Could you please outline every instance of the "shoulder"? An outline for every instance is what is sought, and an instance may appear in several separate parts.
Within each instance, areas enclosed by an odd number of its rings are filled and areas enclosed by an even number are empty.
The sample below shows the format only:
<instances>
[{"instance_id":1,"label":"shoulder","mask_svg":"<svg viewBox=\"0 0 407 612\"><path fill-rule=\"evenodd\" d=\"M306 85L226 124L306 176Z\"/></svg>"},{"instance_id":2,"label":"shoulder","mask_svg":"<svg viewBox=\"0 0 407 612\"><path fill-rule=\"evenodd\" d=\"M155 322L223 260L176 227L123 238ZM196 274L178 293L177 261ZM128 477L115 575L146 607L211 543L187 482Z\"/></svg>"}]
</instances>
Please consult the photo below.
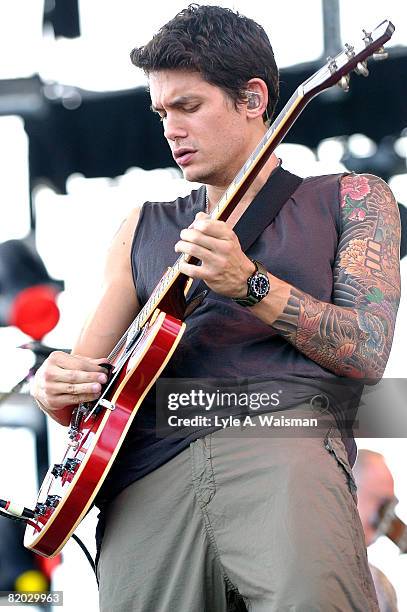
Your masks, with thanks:
<instances>
[{"instance_id":1,"label":"shoulder","mask_svg":"<svg viewBox=\"0 0 407 612\"><path fill-rule=\"evenodd\" d=\"M394 196L390 188L386 182L376 175L365 173L361 174L349 173L342 176L340 181L341 187L341 192L342 196L357 201L365 199L372 199L374 196L377 199L383 198L394 201Z\"/></svg>"},{"instance_id":2,"label":"shoulder","mask_svg":"<svg viewBox=\"0 0 407 612\"><path fill-rule=\"evenodd\" d=\"M107 256L105 266L105 277L112 278L122 275L127 275L130 277L131 266L130 268L130 258L131 246L133 241L133 237L139 222L141 211L141 207L137 207L130 211L126 218L121 223L112 240L107 252Z\"/></svg>"},{"instance_id":3,"label":"shoulder","mask_svg":"<svg viewBox=\"0 0 407 612\"><path fill-rule=\"evenodd\" d=\"M137 207L130 211L126 218L123 220L114 236L112 243L112 246L117 245L121 242L127 243L131 240L135 230L138 224L142 211L142 207Z\"/></svg>"},{"instance_id":4,"label":"shoulder","mask_svg":"<svg viewBox=\"0 0 407 612\"><path fill-rule=\"evenodd\" d=\"M340 190L341 210L343 221L348 223L351 222L363 221L373 217L381 216L384 222L399 225L400 221L397 203L393 194L390 188L384 180L377 176L368 173L362 174L356 174L352 173L342 176L340 184Z\"/></svg>"}]
</instances>

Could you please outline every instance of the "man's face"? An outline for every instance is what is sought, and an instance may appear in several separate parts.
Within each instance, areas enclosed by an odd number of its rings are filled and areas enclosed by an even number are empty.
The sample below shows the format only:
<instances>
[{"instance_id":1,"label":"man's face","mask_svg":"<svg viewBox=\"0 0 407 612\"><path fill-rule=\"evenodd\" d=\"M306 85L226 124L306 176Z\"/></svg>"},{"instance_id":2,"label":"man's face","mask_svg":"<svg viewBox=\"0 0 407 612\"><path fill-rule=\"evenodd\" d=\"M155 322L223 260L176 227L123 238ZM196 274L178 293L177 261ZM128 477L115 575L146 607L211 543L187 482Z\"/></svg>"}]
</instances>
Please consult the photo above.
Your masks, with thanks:
<instances>
[{"instance_id":1,"label":"man's face","mask_svg":"<svg viewBox=\"0 0 407 612\"><path fill-rule=\"evenodd\" d=\"M149 75L150 91L153 110L159 113L163 121L164 135L168 142L175 160L181 169L185 179L226 188L257 144L257 137L253 136L242 105L237 111L233 102L221 89L206 82L199 73L179 70L160 70Z\"/></svg>"},{"instance_id":2,"label":"man's face","mask_svg":"<svg viewBox=\"0 0 407 612\"><path fill-rule=\"evenodd\" d=\"M370 460L364 468L361 476L358 480L358 509L365 535L366 546L368 546L374 542L377 536L377 530L376 526L379 519L379 510L385 504L394 499L394 483L392 475L383 460L379 458L375 458Z\"/></svg>"}]
</instances>

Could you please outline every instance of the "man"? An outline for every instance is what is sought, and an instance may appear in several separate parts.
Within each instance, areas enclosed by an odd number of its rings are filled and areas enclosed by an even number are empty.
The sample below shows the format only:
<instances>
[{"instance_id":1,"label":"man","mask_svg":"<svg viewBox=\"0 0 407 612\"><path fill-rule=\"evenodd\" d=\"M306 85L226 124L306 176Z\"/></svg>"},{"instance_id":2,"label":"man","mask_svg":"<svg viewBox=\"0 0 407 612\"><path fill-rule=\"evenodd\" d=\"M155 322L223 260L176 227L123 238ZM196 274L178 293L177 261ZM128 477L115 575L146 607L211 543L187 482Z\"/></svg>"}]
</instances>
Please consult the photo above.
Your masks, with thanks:
<instances>
[{"instance_id":1,"label":"man","mask_svg":"<svg viewBox=\"0 0 407 612\"><path fill-rule=\"evenodd\" d=\"M365 536L366 546L371 545L380 534L379 528L380 522L380 510L387 504L395 501L394 480L382 454L362 448L358 453L358 457L354 467L354 475L358 490L358 509ZM394 588L384 573L374 566L370 564L371 573L373 578L381 612L397 612L397 596Z\"/></svg>"},{"instance_id":2,"label":"man","mask_svg":"<svg viewBox=\"0 0 407 612\"><path fill-rule=\"evenodd\" d=\"M38 374L34 393L44 410L61 423L68 424L73 404L96 399L106 378L101 364L151 293L165 266L174 263L174 250L200 259L200 267L183 261L180 270L193 279L203 279L211 291L187 319L186 332L166 371L166 378L249 380L254 387L268 376L280 382L285 408L293 415L324 414L326 427L319 437L289 438L267 435L256 437L246 429L240 437L200 427L184 435L155 436L155 399L151 393L135 419L101 493L100 557L98 566L101 610L220 612L229 608L273 612L323 610L378 610L355 501L354 484L347 452L335 426L335 395L318 396L319 380L333 387L338 380L380 379L389 353L399 297L398 249L399 221L395 201L387 186L375 176L306 178L247 253L243 252L232 226L251 202L273 197L273 179L281 170L277 157L271 156L226 224L207 217L264 134L278 98L278 74L271 45L263 29L253 21L224 8L191 5L163 27L146 46L132 51L132 61L148 75L153 110L160 116L171 151L187 180L201 182L205 186L171 203L147 203L129 216L113 242L107 261L103 295L70 354L54 353ZM354 445L348 444L348 453L354 458ZM236 414L236 405L225 411Z\"/></svg>"}]
</instances>

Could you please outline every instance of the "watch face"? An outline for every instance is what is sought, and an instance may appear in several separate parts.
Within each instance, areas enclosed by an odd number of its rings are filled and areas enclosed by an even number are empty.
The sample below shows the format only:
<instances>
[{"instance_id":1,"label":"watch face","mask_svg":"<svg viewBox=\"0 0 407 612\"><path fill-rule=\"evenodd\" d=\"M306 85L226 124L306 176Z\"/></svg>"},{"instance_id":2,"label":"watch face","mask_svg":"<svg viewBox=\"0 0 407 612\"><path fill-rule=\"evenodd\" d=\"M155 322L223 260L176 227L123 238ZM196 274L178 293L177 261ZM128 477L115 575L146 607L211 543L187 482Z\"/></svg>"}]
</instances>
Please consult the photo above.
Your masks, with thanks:
<instances>
[{"instance_id":1,"label":"watch face","mask_svg":"<svg viewBox=\"0 0 407 612\"><path fill-rule=\"evenodd\" d=\"M250 291L255 297L259 298L263 298L268 294L270 286L269 280L267 276L261 273L256 273L258 274L254 274L250 281Z\"/></svg>"}]
</instances>

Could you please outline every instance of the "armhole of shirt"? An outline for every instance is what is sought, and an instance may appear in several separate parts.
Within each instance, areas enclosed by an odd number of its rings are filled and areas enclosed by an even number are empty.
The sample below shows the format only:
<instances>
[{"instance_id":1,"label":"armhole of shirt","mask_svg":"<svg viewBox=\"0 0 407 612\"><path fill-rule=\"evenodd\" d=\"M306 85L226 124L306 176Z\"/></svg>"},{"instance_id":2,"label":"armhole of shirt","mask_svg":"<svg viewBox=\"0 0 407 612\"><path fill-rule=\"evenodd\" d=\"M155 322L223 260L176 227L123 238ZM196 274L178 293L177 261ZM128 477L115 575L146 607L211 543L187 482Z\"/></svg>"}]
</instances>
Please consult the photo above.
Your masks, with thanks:
<instances>
[{"instance_id":1,"label":"armhole of shirt","mask_svg":"<svg viewBox=\"0 0 407 612\"><path fill-rule=\"evenodd\" d=\"M338 244L339 246L340 239L343 233L343 222L341 208L341 204L342 182L343 178L352 173L346 172L339 174L337 186L338 186L337 196L336 219L336 224L338 232Z\"/></svg>"},{"instance_id":2,"label":"armhole of shirt","mask_svg":"<svg viewBox=\"0 0 407 612\"><path fill-rule=\"evenodd\" d=\"M134 230L130 254L132 274L134 284L137 292L137 270L135 264L135 259L136 259L133 255L135 248L136 241L138 237L139 232L144 215L145 207L150 202L144 202L140 209L140 213L138 219L137 224Z\"/></svg>"}]
</instances>

